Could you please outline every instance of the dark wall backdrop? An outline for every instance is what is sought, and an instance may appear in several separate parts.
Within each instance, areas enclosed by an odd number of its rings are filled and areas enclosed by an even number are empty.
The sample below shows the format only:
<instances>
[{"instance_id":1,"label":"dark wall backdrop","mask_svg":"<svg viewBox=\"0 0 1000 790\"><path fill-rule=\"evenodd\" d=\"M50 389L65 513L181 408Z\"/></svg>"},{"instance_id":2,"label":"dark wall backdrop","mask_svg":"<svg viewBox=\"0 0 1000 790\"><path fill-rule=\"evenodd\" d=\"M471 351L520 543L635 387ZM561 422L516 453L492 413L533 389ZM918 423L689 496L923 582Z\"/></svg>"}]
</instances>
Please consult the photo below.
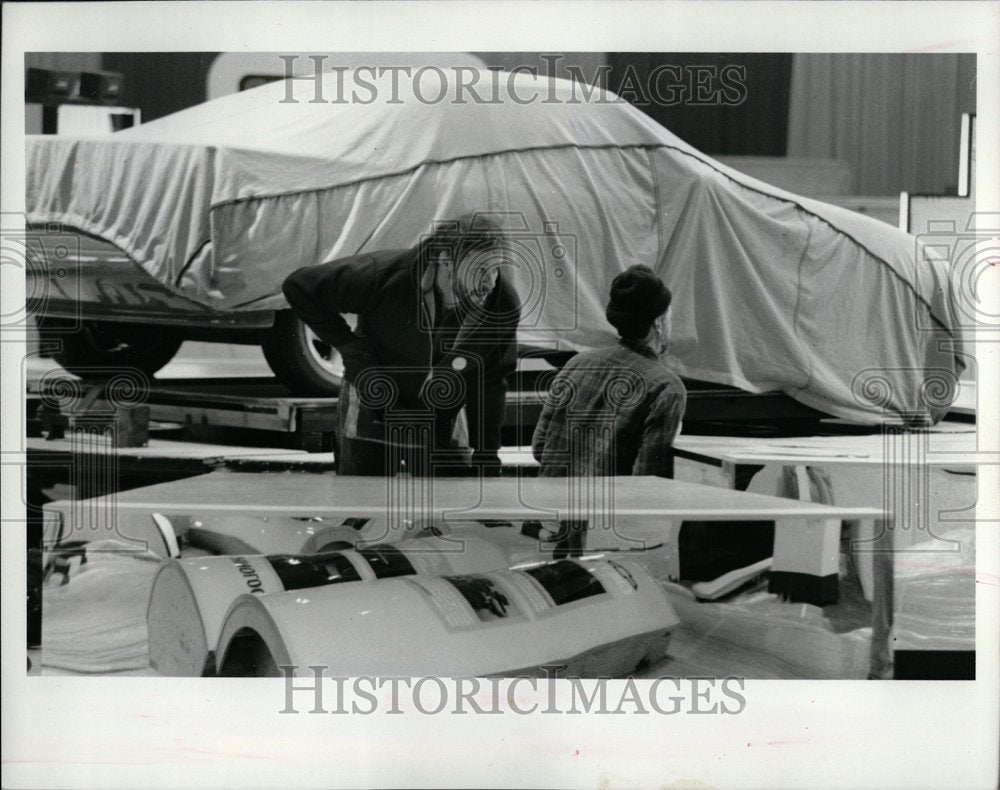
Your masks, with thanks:
<instances>
[{"instance_id":1,"label":"dark wall backdrop","mask_svg":"<svg viewBox=\"0 0 1000 790\"><path fill-rule=\"evenodd\" d=\"M209 52L147 52L143 53L104 53L101 66L106 70L121 72L124 76L124 94L121 104L141 109L143 123L206 101L206 79L209 67L219 53Z\"/></svg>"},{"instance_id":2,"label":"dark wall backdrop","mask_svg":"<svg viewBox=\"0 0 1000 790\"><path fill-rule=\"evenodd\" d=\"M712 155L742 155L785 156L787 147L788 123L793 54L786 53L609 53L608 60L611 69L607 86L633 103L676 135L704 153ZM728 103L724 92L733 97L733 90L719 91L716 102L701 104L688 99L668 106L655 101L644 105L634 100L634 78L638 77L640 85L645 85L656 68L662 65L678 67L683 75L695 75L700 67L708 66L711 70L702 70L707 88L712 89L711 73L721 74L726 67L735 66L745 68L745 94L739 104ZM668 77L661 92L667 94L666 85L673 80Z\"/></svg>"}]
</instances>

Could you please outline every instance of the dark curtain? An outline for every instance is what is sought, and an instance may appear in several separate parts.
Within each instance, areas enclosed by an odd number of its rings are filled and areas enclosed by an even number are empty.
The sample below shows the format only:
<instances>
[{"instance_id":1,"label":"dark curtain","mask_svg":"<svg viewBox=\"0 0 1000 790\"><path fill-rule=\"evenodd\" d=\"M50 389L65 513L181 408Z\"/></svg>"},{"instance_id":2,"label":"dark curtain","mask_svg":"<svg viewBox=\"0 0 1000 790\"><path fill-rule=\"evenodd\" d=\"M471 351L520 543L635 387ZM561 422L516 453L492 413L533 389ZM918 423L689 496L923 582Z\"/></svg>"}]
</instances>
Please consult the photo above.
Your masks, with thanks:
<instances>
[{"instance_id":1,"label":"dark curtain","mask_svg":"<svg viewBox=\"0 0 1000 790\"><path fill-rule=\"evenodd\" d=\"M140 109L144 123L203 102L207 99L207 76L210 65L219 53L197 52L145 52L141 53L104 53L102 66L105 70L120 72L123 76L123 105Z\"/></svg>"},{"instance_id":2,"label":"dark curtain","mask_svg":"<svg viewBox=\"0 0 1000 790\"><path fill-rule=\"evenodd\" d=\"M792 84L788 150L790 156L837 159L852 167L858 195L897 195L901 190L926 194L954 194L957 188L961 114L975 112L976 55L972 54L944 53L796 53Z\"/></svg>"},{"instance_id":3,"label":"dark curtain","mask_svg":"<svg viewBox=\"0 0 1000 790\"><path fill-rule=\"evenodd\" d=\"M679 137L707 155L786 156L792 63L791 53L610 53L609 58L610 72L608 87L638 107ZM658 97L650 84L656 74L660 75Z\"/></svg>"}]
</instances>

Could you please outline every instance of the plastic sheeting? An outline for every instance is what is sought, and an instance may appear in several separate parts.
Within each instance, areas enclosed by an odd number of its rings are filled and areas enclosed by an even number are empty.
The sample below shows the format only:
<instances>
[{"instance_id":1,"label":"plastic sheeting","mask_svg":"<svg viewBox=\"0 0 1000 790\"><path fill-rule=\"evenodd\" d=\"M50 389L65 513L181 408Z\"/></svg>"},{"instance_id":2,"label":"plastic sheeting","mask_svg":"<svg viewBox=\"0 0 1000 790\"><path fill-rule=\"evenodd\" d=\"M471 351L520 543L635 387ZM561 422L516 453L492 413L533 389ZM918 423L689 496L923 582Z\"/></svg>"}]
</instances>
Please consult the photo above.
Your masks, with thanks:
<instances>
[{"instance_id":1,"label":"plastic sheeting","mask_svg":"<svg viewBox=\"0 0 1000 790\"><path fill-rule=\"evenodd\" d=\"M975 650L975 598L976 592L975 529L959 529L941 533L936 539L913 545L895 555L895 610L892 645L895 650Z\"/></svg>"},{"instance_id":2,"label":"plastic sheeting","mask_svg":"<svg viewBox=\"0 0 1000 790\"><path fill-rule=\"evenodd\" d=\"M112 241L160 283L199 303L223 310L282 308L280 283L294 269L359 252L412 246L439 221L473 209L502 213L513 238L510 272L524 302L520 342L581 350L606 344L615 338L603 316L610 280L630 264L650 264L674 291L672 352L683 375L757 391L780 389L804 403L842 417L873 423L890 413L928 413L936 422L952 399L961 364L959 325L946 261L925 261L914 237L861 215L784 192L717 164L614 95L555 79L477 72L483 104L457 88L455 70L433 70L416 79L362 74L371 91L352 72L329 74L320 86L310 79L277 82L225 97L113 135L90 138L28 138L28 215L30 222L61 222Z\"/></svg>"},{"instance_id":3,"label":"plastic sheeting","mask_svg":"<svg viewBox=\"0 0 1000 790\"><path fill-rule=\"evenodd\" d=\"M85 562L60 586L46 585L43 589L42 674L65 672L76 674L156 674L149 666L146 616L146 604L153 579L161 558L151 553L138 552L129 544L111 541L101 541L88 545Z\"/></svg>"},{"instance_id":4,"label":"plastic sheeting","mask_svg":"<svg viewBox=\"0 0 1000 790\"><path fill-rule=\"evenodd\" d=\"M751 679L864 679L868 676L871 629L863 628L837 634L820 608L807 604L782 603L777 596L765 593L751 593L723 603L698 603L685 589L669 584L666 591L682 623L672 637L665 661L650 666L647 676L710 677L736 676Z\"/></svg>"}]
</instances>

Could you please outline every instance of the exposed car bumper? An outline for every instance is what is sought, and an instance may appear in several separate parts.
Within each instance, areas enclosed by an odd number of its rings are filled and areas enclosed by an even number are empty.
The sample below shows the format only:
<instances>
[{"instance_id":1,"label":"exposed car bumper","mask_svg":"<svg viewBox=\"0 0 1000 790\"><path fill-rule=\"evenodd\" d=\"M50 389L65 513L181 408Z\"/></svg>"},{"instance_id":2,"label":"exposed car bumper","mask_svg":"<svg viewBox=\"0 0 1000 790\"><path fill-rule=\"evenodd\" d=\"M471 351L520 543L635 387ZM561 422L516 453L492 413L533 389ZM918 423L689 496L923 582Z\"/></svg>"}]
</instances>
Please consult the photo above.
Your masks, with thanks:
<instances>
[{"instance_id":1,"label":"exposed car bumper","mask_svg":"<svg viewBox=\"0 0 1000 790\"><path fill-rule=\"evenodd\" d=\"M141 323L169 326L251 330L271 327L274 320L274 310L213 311L171 291L146 273L122 251L107 241L73 229L31 227L27 232L31 264L26 269L26 305L31 314L56 318Z\"/></svg>"}]
</instances>

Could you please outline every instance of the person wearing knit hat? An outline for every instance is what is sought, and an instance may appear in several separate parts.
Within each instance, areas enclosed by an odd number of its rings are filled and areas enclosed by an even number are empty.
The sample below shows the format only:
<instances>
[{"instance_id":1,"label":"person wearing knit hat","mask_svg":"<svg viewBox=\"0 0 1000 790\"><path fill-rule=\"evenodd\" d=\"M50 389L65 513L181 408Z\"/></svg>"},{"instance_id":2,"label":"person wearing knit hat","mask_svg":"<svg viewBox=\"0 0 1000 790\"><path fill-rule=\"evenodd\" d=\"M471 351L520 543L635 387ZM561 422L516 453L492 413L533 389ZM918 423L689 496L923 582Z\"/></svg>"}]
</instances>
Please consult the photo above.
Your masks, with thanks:
<instances>
[{"instance_id":1,"label":"person wearing knit hat","mask_svg":"<svg viewBox=\"0 0 1000 790\"><path fill-rule=\"evenodd\" d=\"M532 449L543 476L673 475L671 446L680 429L686 402L686 390L679 377L661 361L669 345L671 291L648 266L634 265L614 278L605 315L620 337L616 346L583 352L571 358L552 383L533 436Z\"/></svg>"},{"instance_id":2,"label":"person wearing knit hat","mask_svg":"<svg viewBox=\"0 0 1000 790\"><path fill-rule=\"evenodd\" d=\"M622 338L632 340L640 339L647 336L656 319L665 314L669 308L672 296L668 288L648 266L636 265L615 277L611 285L610 299L606 311L606 318L615 327Z\"/></svg>"}]
</instances>

